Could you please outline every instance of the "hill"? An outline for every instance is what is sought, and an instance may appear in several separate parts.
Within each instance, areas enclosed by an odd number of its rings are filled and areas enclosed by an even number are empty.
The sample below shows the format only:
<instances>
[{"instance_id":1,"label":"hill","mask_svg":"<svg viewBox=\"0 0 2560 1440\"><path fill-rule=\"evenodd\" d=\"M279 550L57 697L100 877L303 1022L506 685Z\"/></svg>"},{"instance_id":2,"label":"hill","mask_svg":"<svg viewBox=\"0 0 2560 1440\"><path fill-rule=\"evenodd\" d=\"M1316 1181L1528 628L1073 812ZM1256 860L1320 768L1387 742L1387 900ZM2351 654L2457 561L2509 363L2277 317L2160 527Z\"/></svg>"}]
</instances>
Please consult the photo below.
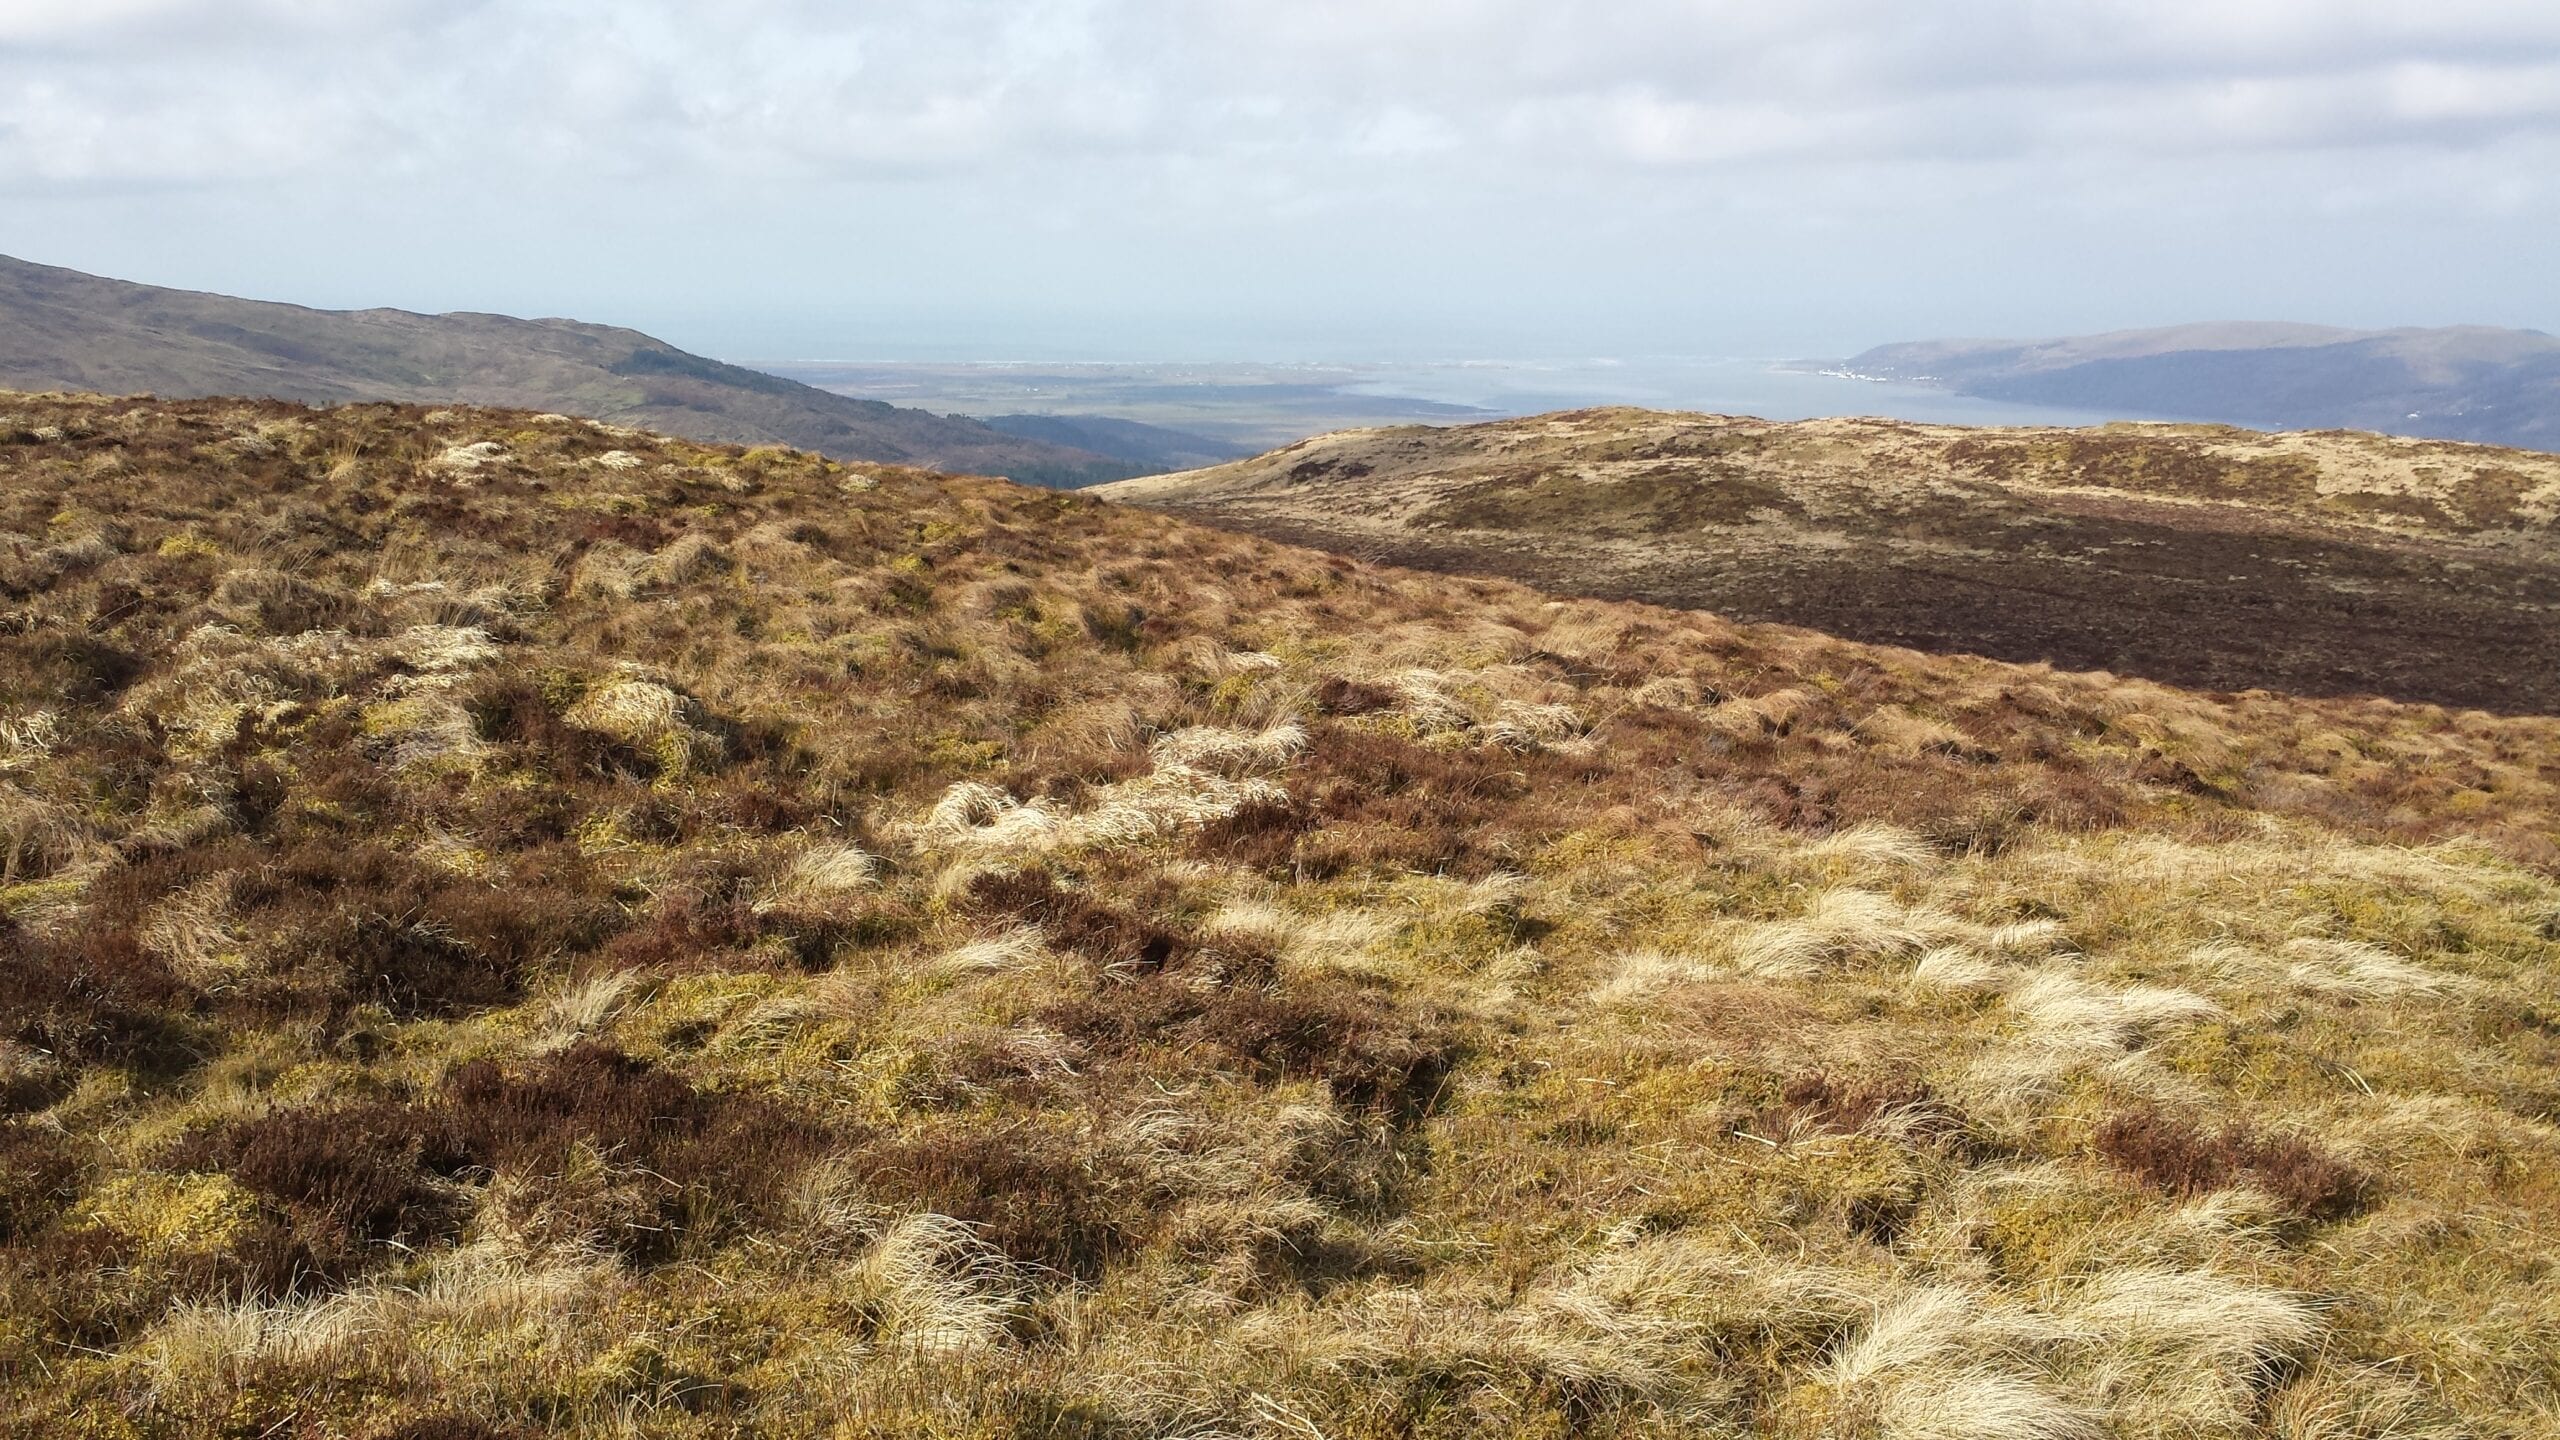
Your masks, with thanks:
<instances>
[{"instance_id":1,"label":"hill","mask_svg":"<svg viewBox=\"0 0 2560 1440\"><path fill-rule=\"evenodd\" d=\"M1371 566L1066 493L633 434L513 411L0 397L0 1430L29 1435L1850 1436L2534 1436L2552 1428L2560 1332L2560 722L2359 700L2221 696Z\"/></svg>"},{"instance_id":2,"label":"hill","mask_svg":"<svg viewBox=\"0 0 2560 1440\"><path fill-rule=\"evenodd\" d=\"M2479 327L2359 331L2286 324L2208 324L2039 341L1938 341L1879 346L1844 363L1846 368L1871 377L1932 384L1986 398L2281 429L2345 428L2560 451L2560 339L2540 332Z\"/></svg>"},{"instance_id":3,"label":"hill","mask_svg":"<svg viewBox=\"0 0 2560 1440\"><path fill-rule=\"evenodd\" d=\"M783 378L693 355L636 331L558 319L528 320L481 314L424 315L394 310L334 312L133 284L0 257L0 388L182 396L255 395L319 404L372 400L429 404L490 404L561 413L722 443L789 445L834 457L1011 476L1029 483L1070 486L1141 473L1145 467L1046 441L1007 435L977 422L838 395Z\"/></svg>"},{"instance_id":4,"label":"hill","mask_svg":"<svg viewBox=\"0 0 2560 1440\"><path fill-rule=\"evenodd\" d=\"M2560 456L2352 434L2266 435L2213 427L2113 426L2092 430L1979 430L1875 420L1771 421L1606 409L1447 429L1411 427L1323 436L1242 464L1120 483L1100 493L1282 538L1437 569L1508 576L1570 593L1626 598L1809 626L1851 638L2131 674L2212 690L2269 687L2316 694L2371 694L2501 710L2560 711L2560 673L2538 658L2560 652Z\"/></svg>"},{"instance_id":5,"label":"hill","mask_svg":"<svg viewBox=\"0 0 2560 1440\"><path fill-rule=\"evenodd\" d=\"M1019 413L988 416L983 423L1006 434L1046 441L1125 461L1145 473L1190 469L1250 457L1254 447L1176 429L1102 415Z\"/></svg>"}]
</instances>

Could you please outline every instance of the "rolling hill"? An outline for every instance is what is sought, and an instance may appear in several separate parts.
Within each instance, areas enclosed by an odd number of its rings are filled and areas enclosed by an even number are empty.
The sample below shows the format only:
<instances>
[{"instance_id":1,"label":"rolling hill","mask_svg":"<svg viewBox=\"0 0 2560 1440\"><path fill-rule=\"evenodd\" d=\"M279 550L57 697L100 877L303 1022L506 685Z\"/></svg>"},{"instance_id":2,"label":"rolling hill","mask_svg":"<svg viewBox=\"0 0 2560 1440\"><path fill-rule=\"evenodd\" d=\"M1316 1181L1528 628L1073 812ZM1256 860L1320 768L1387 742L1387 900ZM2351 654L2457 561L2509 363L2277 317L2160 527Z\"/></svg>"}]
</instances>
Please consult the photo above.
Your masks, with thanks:
<instances>
[{"instance_id":1,"label":"rolling hill","mask_svg":"<svg viewBox=\"0 0 2560 1440\"><path fill-rule=\"evenodd\" d=\"M2560 555L2560 456L2441 442L2338 433L2269 435L2215 427L2130 425L2090 430L1977 430L1876 420L1769 421L1605 409L1446 429L1412 427L1331 434L1237 465L1117 483L1099 493L1278 538L1447 571L1508 576L1564 592L1641 600L1810 627L1861 640L2144 676L2192 687L2376 695L2506 711L2560 709Z\"/></svg>"},{"instance_id":2,"label":"rolling hill","mask_svg":"<svg viewBox=\"0 0 2560 1440\"><path fill-rule=\"evenodd\" d=\"M519 410L0 396L0 1432L522 1440L536 1436L1857 1437L2536 1437L2560 1415L2560 721L2361 699L2199 692L1366 564L1068 493L643 434ZM2456 517L2392 517L2392 534L2544 516L2541 482ZM1857 473L1866 442L1849 429L1791 438Z\"/></svg>"},{"instance_id":3,"label":"rolling hill","mask_svg":"<svg viewBox=\"0 0 2560 1440\"><path fill-rule=\"evenodd\" d=\"M2560 451L2560 339L2540 332L2476 326L2365 331L2301 325L2232 323L2182 326L2043 341L1940 341L1885 345L1843 362L1846 368L1871 377L1937 385L1970 395L2036 404L2284 429L2343 428Z\"/></svg>"},{"instance_id":4,"label":"rolling hill","mask_svg":"<svg viewBox=\"0 0 2560 1440\"><path fill-rule=\"evenodd\" d=\"M482 314L423 315L394 310L334 312L133 284L0 256L0 387L190 397L248 394L319 404L372 400L428 404L490 404L566 414L723 443L790 445L843 459L901 463L1068 487L1143 472L1148 467L1040 439L1005 434L973 421L838 395L783 378L689 354L636 331L559 319L529 320Z\"/></svg>"}]
</instances>

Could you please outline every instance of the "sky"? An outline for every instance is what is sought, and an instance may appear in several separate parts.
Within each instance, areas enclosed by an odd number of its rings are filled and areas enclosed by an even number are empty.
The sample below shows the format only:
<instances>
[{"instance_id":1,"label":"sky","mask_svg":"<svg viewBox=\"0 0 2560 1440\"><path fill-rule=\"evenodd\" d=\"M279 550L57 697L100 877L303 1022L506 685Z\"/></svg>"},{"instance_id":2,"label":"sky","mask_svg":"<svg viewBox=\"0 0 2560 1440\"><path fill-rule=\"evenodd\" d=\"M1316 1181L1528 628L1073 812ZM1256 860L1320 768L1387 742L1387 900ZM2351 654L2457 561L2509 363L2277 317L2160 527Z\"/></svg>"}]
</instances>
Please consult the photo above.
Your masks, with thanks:
<instances>
[{"instance_id":1,"label":"sky","mask_svg":"<svg viewBox=\"0 0 2560 1440\"><path fill-rule=\"evenodd\" d=\"M2289 319L2355 326L2478 323L2560 330L2560 4L2549 0L881 0L0 0L0 253L126 278L320 305L560 314L634 325L725 358L1280 360L1618 354L1844 355L1883 341L1957 335L2051 335L2209 319Z\"/></svg>"}]
</instances>

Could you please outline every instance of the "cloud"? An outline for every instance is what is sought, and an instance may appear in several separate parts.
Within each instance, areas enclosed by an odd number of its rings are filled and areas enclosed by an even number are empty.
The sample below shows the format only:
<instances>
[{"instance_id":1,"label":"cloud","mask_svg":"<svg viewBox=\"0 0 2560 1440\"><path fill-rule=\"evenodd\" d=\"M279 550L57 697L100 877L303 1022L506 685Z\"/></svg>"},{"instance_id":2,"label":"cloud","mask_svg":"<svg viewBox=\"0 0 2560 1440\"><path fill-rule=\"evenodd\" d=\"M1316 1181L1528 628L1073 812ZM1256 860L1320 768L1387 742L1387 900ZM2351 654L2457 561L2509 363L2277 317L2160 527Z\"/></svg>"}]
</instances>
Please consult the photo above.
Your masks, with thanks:
<instances>
[{"instance_id":1,"label":"cloud","mask_svg":"<svg viewBox=\"0 0 2560 1440\"><path fill-rule=\"evenodd\" d=\"M498 244L494 229L408 219L419 197L510 217L504 238L577 278L599 252L677 258L691 283L804 288L831 261L904 276L919 298L1013 308L1057 296L1103 310L1177 293L1205 311L1244 291L1285 312L1365 266L1389 299L1439 295L1447 308L1535 268L1623 301L1753 267L1824 271L1828 246L2026 287L2018 251L2041 244L2051 265L2196 266L2203 247L2322 229L2324 275L2372 268L2408 278L2423 227L2467 224L2513 251L2560 212L2560 5L2538 0L1608 0L862 0L13 0L0 4L0 243L40 223L142 252L126 232L192 194L205 246L263 244L249 217L295 212L322 237L362 234L364 264L462 273L466 262L424 252ZM2381 227L2359 253L2337 236L2347 216ZM2513 267L2480 272L2475 293L2515 288ZM785 215L804 233L776 240L766 223ZM715 263L752 243L757 264Z\"/></svg>"},{"instance_id":2,"label":"cloud","mask_svg":"<svg viewBox=\"0 0 2560 1440\"><path fill-rule=\"evenodd\" d=\"M2039 0L1813 0L1782 6L1709 0L1619 0L1601 8L1496 0L892 0L852 7L797 0L565 0L24 0L0 10L0 172L20 182L165 181L320 172L353 164L478 167L484 172L666 170L853 176L1049 164L1082 153L1174 160L1240 154L1321 172L1339 163L1443 165L1451 158L1709 167L1765 161L1962 160L2069 149L2132 155L2403 144L2456 148L2560 129L2560 6L2463 0L2419 6L2338 0L2096 0L2059 7Z\"/></svg>"},{"instance_id":3,"label":"cloud","mask_svg":"<svg viewBox=\"0 0 2560 1440\"><path fill-rule=\"evenodd\" d=\"M192 53L347 41L405 30L433 17L466 15L491 0L291 0L13 0L0 10L0 46L53 54L82 53L109 63L140 46L144 54L181 50Z\"/></svg>"}]
</instances>

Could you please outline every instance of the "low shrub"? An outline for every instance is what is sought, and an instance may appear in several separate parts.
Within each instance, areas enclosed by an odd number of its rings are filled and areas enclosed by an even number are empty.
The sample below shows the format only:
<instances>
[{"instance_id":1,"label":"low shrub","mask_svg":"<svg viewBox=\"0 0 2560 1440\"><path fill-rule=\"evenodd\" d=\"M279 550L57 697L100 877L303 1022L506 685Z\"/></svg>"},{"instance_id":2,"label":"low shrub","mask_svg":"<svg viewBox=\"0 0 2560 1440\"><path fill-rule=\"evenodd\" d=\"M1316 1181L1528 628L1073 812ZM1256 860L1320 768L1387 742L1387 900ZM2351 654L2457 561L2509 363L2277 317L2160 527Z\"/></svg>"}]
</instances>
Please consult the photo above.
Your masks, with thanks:
<instances>
[{"instance_id":1,"label":"low shrub","mask_svg":"<svg viewBox=\"0 0 2560 1440\"><path fill-rule=\"evenodd\" d=\"M1965 1129L1964 1116L1917 1076L1854 1077L1810 1070L1784 1082L1778 1105L1761 1109L1750 1122L1758 1133L1781 1133L1803 1126L1836 1133L1857 1132L1883 1120L1913 1138L1935 1140L1960 1135Z\"/></svg>"},{"instance_id":2,"label":"low shrub","mask_svg":"<svg viewBox=\"0 0 2560 1440\"><path fill-rule=\"evenodd\" d=\"M1392 709L1399 703L1400 695L1390 688L1340 676L1327 676L1319 684L1316 694L1317 704L1327 715L1358 716Z\"/></svg>"},{"instance_id":3,"label":"low shrub","mask_svg":"<svg viewBox=\"0 0 2560 1440\"><path fill-rule=\"evenodd\" d=\"M182 1139L162 1159L172 1169L224 1173L289 1218L292 1237L301 1252L294 1267L334 1281L359 1273L394 1247L409 1249L449 1237L460 1217L449 1190L435 1181L460 1169L467 1158L451 1128L418 1107L380 1102L349 1107L281 1111Z\"/></svg>"},{"instance_id":4,"label":"low shrub","mask_svg":"<svg viewBox=\"0 0 2560 1440\"><path fill-rule=\"evenodd\" d=\"M600 1044L585 1042L511 1072L485 1060L461 1067L446 1079L433 1100L473 1167L522 1176L557 1176L569 1167L572 1147L582 1145L650 1182L659 1222L625 1229L615 1243L636 1260L664 1259L677 1251L693 1229L774 1220L801 1165L829 1143L823 1129L775 1103L755 1096L698 1092L681 1078Z\"/></svg>"},{"instance_id":5,"label":"low shrub","mask_svg":"<svg viewBox=\"0 0 2560 1440\"><path fill-rule=\"evenodd\" d=\"M2197 1194L2244 1183L2260 1188L2308 1220L2333 1220L2353 1215L2370 1203L2375 1181L2369 1173L2294 1136L2262 1137L2235 1123L2210 1133L2185 1120L2154 1109L2141 1109L2113 1115L2098 1128L2093 1141L2098 1154L2148 1185L2176 1194Z\"/></svg>"},{"instance_id":6,"label":"low shrub","mask_svg":"<svg viewBox=\"0 0 2560 1440\"><path fill-rule=\"evenodd\" d=\"M78 1152L70 1138L60 1132L19 1121L0 1122L0 1246L34 1234L53 1221L77 1194L76 1183L81 1171Z\"/></svg>"},{"instance_id":7,"label":"low shrub","mask_svg":"<svg viewBox=\"0 0 2560 1440\"><path fill-rule=\"evenodd\" d=\"M712 968L753 968L748 955L763 929L752 884L741 877L727 876L674 885L657 897L642 921L614 937L600 952L608 967L618 969L670 971Z\"/></svg>"},{"instance_id":8,"label":"low shrub","mask_svg":"<svg viewBox=\"0 0 2560 1440\"><path fill-rule=\"evenodd\" d=\"M1283 985L1249 978L1239 981L1203 984L1188 974L1158 974L1099 985L1088 994L1045 1007L1040 1023L1105 1058L1149 1055L1204 1069L1232 1068L1266 1081L1313 1079L1325 1084L1339 1103L1405 1118L1429 1108L1432 1091L1455 1057L1454 1041L1412 1011L1390 1007L1348 985Z\"/></svg>"},{"instance_id":9,"label":"low shrub","mask_svg":"<svg viewBox=\"0 0 2560 1440\"><path fill-rule=\"evenodd\" d=\"M1372 871L1415 871L1477 878L1513 863L1540 830L1545 810L1539 798L1569 793L1576 782L1576 766L1553 755L1437 748L1390 735L1327 724L1316 728L1307 757L1292 771L1290 790L1298 799L1292 814L1262 816L1257 822L1275 837L1289 832L1273 823L1302 828L1284 859L1301 877L1312 879Z\"/></svg>"},{"instance_id":10,"label":"low shrub","mask_svg":"<svg viewBox=\"0 0 2560 1440\"><path fill-rule=\"evenodd\" d=\"M1133 967L1142 971L1160 971L1182 959L1192 947L1182 936L1162 925L1099 902L1088 895L1062 887L1044 870L987 873L972 879L967 892L968 907L976 913L1040 927L1048 943L1065 952L1077 954L1103 967Z\"/></svg>"},{"instance_id":11,"label":"low shrub","mask_svg":"<svg viewBox=\"0 0 2560 1440\"><path fill-rule=\"evenodd\" d=\"M994 1130L975 1126L857 1145L841 1164L868 1197L900 1208L929 1211L963 1221L1011 1258L1085 1279L1098 1274L1104 1262L1136 1241L1147 1218L1139 1180L1061 1135L1024 1125Z\"/></svg>"},{"instance_id":12,"label":"low shrub","mask_svg":"<svg viewBox=\"0 0 2560 1440\"><path fill-rule=\"evenodd\" d=\"M146 953L130 928L86 927L55 935L31 936L0 916L0 953L10 957L0 965L0 1037L53 1061L45 1077L8 1086L5 1099L13 1108L28 1109L46 1103L74 1080L80 1067L102 1063L126 1065L150 1074L172 1074L189 1067L197 1058L184 989L160 961Z\"/></svg>"},{"instance_id":13,"label":"low shrub","mask_svg":"<svg viewBox=\"0 0 2560 1440\"><path fill-rule=\"evenodd\" d=\"M422 1102L283 1111L182 1139L164 1158L172 1168L223 1172L286 1214L317 1271L334 1280L359 1272L390 1247L407 1248L451 1237L462 1212L454 1182L505 1174L538 1186L566 1175L579 1145L640 1178L649 1214L606 1238L638 1261L673 1255L690 1230L743 1217L772 1219L797 1165L825 1143L820 1130L765 1100L697 1092L681 1078L598 1044L585 1043L509 1071L487 1060L461 1066Z\"/></svg>"}]
</instances>

